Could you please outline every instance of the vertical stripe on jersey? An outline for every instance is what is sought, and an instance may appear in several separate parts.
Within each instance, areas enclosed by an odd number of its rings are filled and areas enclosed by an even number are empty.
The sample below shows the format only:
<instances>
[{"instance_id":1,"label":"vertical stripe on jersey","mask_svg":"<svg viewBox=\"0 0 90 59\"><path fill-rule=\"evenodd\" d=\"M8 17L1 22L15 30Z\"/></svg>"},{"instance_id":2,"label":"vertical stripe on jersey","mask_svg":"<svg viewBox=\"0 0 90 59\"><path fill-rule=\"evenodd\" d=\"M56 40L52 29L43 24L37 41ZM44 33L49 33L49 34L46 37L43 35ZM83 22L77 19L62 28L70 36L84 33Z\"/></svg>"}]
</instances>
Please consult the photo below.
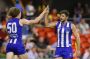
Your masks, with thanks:
<instances>
[{"instance_id":1,"label":"vertical stripe on jersey","mask_svg":"<svg viewBox=\"0 0 90 59\"><path fill-rule=\"evenodd\" d=\"M70 32L66 31L66 47L69 47L69 33ZM69 22L67 22L67 27L69 27Z\"/></svg>"},{"instance_id":2,"label":"vertical stripe on jersey","mask_svg":"<svg viewBox=\"0 0 90 59\"><path fill-rule=\"evenodd\" d=\"M12 43L12 39L10 39L10 43Z\"/></svg>"},{"instance_id":3,"label":"vertical stripe on jersey","mask_svg":"<svg viewBox=\"0 0 90 59\"><path fill-rule=\"evenodd\" d=\"M71 46L71 40L72 30L71 31L71 33L69 33L69 46ZM73 24L69 23L70 28L71 30L72 28L71 29L72 26L71 25Z\"/></svg>"},{"instance_id":4,"label":"vertical stripe on jersey","mask_svg":"<svg viewBox=\"0 0 90 59\"><path fill-rule=\"evenodd\" d=\"M57 47L61 46L60 45L60 33L61 21L57 28L57 32L58 38Z\"/></svg>"},{"instance_id":5,"label":"vertical stripe on jersey","mask_svg":"<svg viewBox=\"0 0 90 59\"><path fill-rule=\"evenodd\" d=\"M62 28L61 33L61 47L64 47L64 28Z\"/></svg>"}]
</instances>

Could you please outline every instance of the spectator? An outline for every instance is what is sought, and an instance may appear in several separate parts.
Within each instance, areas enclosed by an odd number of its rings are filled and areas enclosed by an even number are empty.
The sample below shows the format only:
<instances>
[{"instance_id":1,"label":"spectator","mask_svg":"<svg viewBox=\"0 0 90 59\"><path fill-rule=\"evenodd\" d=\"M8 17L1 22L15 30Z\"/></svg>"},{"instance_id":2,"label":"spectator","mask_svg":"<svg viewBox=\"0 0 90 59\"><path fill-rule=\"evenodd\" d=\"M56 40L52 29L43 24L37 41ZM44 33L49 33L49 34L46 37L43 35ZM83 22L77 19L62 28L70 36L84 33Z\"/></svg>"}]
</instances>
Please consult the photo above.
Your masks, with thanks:
<instances>
[{"instance_id":1,"label":"spectator","mask_svg":"<svg viewBox=\"0 0 90 59\"><path fill-rule=\"evenodd\" d=\"M74 14L73 19L76 24L80 23L80 19L82 18L83 10L81 3L78 2L74 9Z\"/></svg>"},{"instance_id":2,"label":"spectator","mask_svg":"<svg viewBox=\"0 0 90 59\"><path fill-rule=\"evenodd\" d=\"M7 37L9 36L5 37L5 40L1 43L3 43L1 49L1 53L4 53L5 55L6 51L6 48L8 41L9 38Z\"/></svg>"},{"instance_id":3,"label":"spectator","mask_svg":"<svg viewBox=\"0 0 90 59\"><path fill-rule=\"evenodd\" d=\"M30 3L26 5L26 15L29 21L34 15L35 11L35 9L32 3L34 2L30 1Z\"/></svg>"},{"instance_id":4,"label":"spectator","mask_svg":"<svg viewBox=\"0 0 90 59\"><path fill-rule=\"evenodd\" d=\"M79 1L74 9L74 14L78 15L76 14L80 15L78 14L83 14L83 10L82 6L80 2Z\"/></svg>"},{"instance_id":5,"label":"spectator","mask_svg":"<svg viewBox=\"0 0 90 59\"><path fill-rule=\"evenodd\" d=\"M81 14L77 14L75 15L74 13L73 20L74 24L79 24L80 22L81 17L82 19L82 15Z\"/></svg>"},{"instance_id":6,"label":"spectator","mask_svg":"<svg viewBox=\"0 0 90 59\"><path fill-rule=\"evenodd\" d=\"M82 57L82 59L90 59L90 46L89 48L85 50L85 52Z\"/></svg>"},{"instance_id":7,"label":"spectator","mask_svg":"<svg viewBox=\"0 0 90 59\"><path fill-rule=\"evenodd\" d=\"M81 21L79 25L80 31L82 34L86 34L90 33L89 30L89 24L87 23L86 22L84 18L82 19L81 20Z\"/></svg>"},{"instance_id":8,"label":"spectator","mask_svg":"<svg viewBox=\"0 0 90 59\"><path fill-rule=\"evenodd\" d=\"M29 47L27 48L29 48L27 53L28 55L28 59L38 59L38 53L37 55L35 44L32 42L28 42L30 43L25 45Z\"/></svg>"},{"instance_id":9,"label":"spectator","mask_svg":"<svg viewBox=\"0 0 90 59\"><path fill-rule=\"evenodd\" d=\"M18 8L22 13L24 9L25 8L23 8L20 0L17 0L13 1L14 4L16 8Z\"/></svg>"},{"instance_id":10,"label":"spectator","mask_svg":"<svg viewBox=\"0 0 90 59\"><path fill-rule=\"evenodd\" d=\"M1 49L1 48L3 44L7 37L7 32L6 34L5 28L2 27L2 30L0 27L0 51Z\"/></svg>"},{"instance_id":11,"label":"spectator","mask_svg":"<svg viewBox=\"0 0 90 59\"><path fill-rule=\"evenodd\" d=\"M57 13L57 9L52 9L52 11L50 15L49 16L49 22L57 21L59 18Z\"/></svg>"},{"instance_id":12,"label":"spectator","mask_svg":"<svg viewBox=\"0 0 90 59\"><path fill-rule=\"evenodd\" d=\"M48 42L44 37L39 37L38 41L36 41L37 49L38 49L39 59L41 59L45 58L47 54L47 50Z\"/></svg>"},{"instance_id":13,"label":"spectator","mask_svg":"<svg viewBox=\"0 0 90 59\"><path fill-rule=\"evenodd\" d=\"M90 9L88 4L86 3L84 6L84 12L83 17L88 18L90 17Z\"/></svg>"},{"instance_id":14,"label":"spectator","mask_svg":"<svg viewBox=\"0 0 90 59\"><path fill-rule=\"evenodd\" d=\"M47 47L48 43L48 41L43 37L39 37L38 42L36 42L37 47L39 51L45 51Z\"/></svg>"}]
</instances>

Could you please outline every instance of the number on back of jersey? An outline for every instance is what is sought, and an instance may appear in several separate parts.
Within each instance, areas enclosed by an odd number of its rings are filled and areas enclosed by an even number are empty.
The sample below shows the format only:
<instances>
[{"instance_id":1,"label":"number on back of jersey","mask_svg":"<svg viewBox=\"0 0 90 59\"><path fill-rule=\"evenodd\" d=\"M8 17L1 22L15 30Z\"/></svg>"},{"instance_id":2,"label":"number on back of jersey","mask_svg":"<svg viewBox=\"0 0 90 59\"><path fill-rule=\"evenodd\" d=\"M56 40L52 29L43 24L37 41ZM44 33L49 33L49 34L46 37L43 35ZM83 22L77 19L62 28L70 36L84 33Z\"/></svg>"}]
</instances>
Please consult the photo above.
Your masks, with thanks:
<instances>
[{"instance_id":1,"label":"number on back of jersey","mask_svg":"<svg viewBox=\"0 0 90 59\"><path fill-rule=\"evenodd\" d=\"M7 29L8 33L17 33L17 27L15 22L11 23L8 23L7 25Z\"/></svg>"}]
</instances>

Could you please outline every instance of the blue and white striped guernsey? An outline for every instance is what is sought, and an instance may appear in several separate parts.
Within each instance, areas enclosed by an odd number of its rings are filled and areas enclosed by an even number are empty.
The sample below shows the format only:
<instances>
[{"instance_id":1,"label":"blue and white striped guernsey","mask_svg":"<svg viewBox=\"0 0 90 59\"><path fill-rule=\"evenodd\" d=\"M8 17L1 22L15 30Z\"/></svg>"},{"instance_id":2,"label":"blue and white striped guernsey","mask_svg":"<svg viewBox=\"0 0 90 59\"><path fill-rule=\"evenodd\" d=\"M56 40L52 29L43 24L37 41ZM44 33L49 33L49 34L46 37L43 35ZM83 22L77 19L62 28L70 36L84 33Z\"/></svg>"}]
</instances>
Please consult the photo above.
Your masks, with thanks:
<instances>
[{"instance_id":1,"label":"blue and white striped guernsey","mask_svg":"<svg viewBox=\"0 0 90 59\"><path fill-rule=\"evenodd\" d=\"M57 35L58 38L57 47L71 47L72 46L71 39L72 31L71 26L71 22L69 22L67 21L66 23L62 24L62 22L58 21L57 25L56 23Z\"/></svg>"}]
</instances>

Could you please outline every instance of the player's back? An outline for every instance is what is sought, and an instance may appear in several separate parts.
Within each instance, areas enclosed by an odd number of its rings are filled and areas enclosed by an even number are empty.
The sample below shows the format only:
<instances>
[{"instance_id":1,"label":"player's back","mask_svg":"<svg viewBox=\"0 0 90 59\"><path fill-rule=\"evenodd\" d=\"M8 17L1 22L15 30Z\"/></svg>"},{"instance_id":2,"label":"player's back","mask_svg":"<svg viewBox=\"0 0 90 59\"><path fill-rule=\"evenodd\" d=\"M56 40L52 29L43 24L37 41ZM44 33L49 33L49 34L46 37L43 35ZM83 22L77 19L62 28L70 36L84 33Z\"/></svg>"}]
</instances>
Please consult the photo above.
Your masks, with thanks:
<instances>
[{"instance_id":1,"label":"player's back","mask_svg":"<svg viewBox=\"0 0 90 59\"><path fill-rule=\"evenodd\" d=\"M19 23L19 19L17 18L13 18L9 19L6 26L7 26L7 31L9 35L9 42L7 46L6 50L7 54L9 52L15 52L13 53L17 55L24 54L26 52L24 46L22 42L22 27Z\"/></svg>"},{"instance_id":2,"label":"player's back","mask_svg":"<svg viewBox=\"0 0 90 59\"><path fill-rule=\"evenodd\" d=\"M19 21L19 19L17 18L10 18L12 19L8 20L7 25L7 31L9 35L9 40L10 38L9 43L10 44L14 44L12 45L18 44L22 44L22 26L20 26Z\"/></svg>"}]
</instances>

